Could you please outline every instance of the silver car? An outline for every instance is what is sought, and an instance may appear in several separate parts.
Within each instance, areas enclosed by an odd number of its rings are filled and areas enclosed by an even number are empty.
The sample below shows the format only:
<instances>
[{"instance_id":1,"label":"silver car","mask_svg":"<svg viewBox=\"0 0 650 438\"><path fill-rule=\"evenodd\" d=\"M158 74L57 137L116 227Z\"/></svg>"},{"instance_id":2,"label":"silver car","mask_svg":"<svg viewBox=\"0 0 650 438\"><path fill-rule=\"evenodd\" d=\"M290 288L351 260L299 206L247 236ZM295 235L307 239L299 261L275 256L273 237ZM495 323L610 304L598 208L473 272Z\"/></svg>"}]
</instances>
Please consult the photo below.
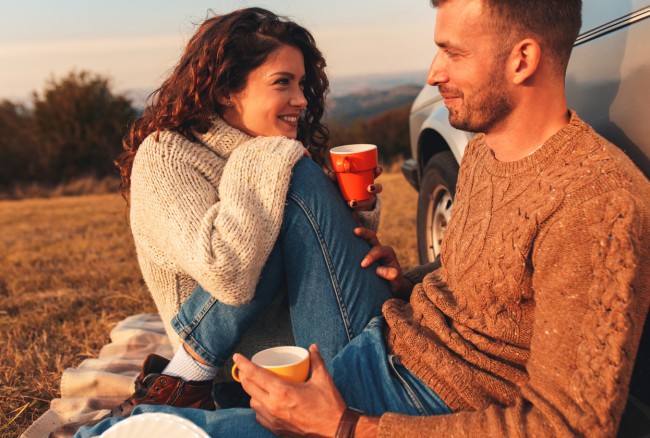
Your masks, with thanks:
<instances>
[{"instance_id":1,"label":"silver car","mask_svg":"<svg viewBox=\"0 0 650 438\"><path fill-rule=\"evenodd\" d=\"M650 0L583 0L583 25L572 54L568 69L566 81L568 104L603 136L622 149L646 175L650 178ZM412 159L406 160L402 169L406 178L419 193L417 219L418 250L421 263L431 262L438 255L453 205L459 166L466 145L473 134L454 129L448 123L448 112L436 87L425 86L413 103L410 116L410 134ZM621 425L619 437L650 436L650 323L646 323L631 386L632 397Z\"/></svg>"}]
</instances>

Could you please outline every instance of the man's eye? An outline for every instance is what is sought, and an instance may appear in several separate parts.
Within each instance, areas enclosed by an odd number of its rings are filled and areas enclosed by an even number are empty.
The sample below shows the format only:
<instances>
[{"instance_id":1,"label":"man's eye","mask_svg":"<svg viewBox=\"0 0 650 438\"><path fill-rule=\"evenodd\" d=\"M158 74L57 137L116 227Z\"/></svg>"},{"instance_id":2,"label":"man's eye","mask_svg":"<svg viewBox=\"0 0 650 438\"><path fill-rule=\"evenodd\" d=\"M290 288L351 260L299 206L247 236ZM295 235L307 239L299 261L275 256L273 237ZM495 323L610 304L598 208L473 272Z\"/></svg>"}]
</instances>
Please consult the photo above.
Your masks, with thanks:
<instances>
[{"instance_id":1,"label":"man's eye","mask_svg":"<svg viewBox=\"0 0 650 438\"><path fill-rule=\"evenodd\" d=\"M445 50L445 52L446 56L450 57L454 57L456 54L453 52L449 50Z\"/></svg>"}]
</instances>

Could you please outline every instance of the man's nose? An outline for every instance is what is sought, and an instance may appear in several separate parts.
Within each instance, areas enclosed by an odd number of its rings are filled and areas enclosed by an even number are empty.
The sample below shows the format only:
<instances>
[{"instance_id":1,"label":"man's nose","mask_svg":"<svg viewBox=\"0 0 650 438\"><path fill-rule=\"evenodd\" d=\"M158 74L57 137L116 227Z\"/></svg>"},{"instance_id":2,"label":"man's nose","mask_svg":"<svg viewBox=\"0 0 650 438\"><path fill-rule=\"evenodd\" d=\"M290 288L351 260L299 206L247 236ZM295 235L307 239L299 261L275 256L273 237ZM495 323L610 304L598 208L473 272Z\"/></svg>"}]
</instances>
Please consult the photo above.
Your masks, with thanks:
<instances>
[{"instance_id":1,"label":"man's nose","mask_svg":"<svg viewBox=\"0 0 650 438\"><path fill-rule=\"evenodd\" d=\"M428 85L435 86L439 84L448 82L449 78L445 63L443 59L442 51L438 50L432 61L431 65L428 72L426 81Z\"/></svg>"}]
</instances>

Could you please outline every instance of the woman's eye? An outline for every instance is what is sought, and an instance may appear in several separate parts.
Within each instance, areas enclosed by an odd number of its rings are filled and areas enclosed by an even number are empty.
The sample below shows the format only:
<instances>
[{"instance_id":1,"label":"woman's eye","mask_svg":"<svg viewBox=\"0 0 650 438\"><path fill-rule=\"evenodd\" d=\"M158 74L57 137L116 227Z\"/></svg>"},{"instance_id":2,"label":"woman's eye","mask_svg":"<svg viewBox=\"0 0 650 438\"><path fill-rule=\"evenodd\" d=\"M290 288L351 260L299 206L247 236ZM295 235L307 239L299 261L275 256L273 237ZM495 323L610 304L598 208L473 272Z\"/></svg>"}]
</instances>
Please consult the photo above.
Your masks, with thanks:
<instances>
[{"instance_id":1,"label":"woman's eye","mask_svg":"<svg viewBox=\"0 0 650 438\"><path fill-rule=\"evenodd\" d=\"M288 78L281 78L283 79L278 79L275 83L275 84L282 85L289 85L289 81L290 82Z\"/></svg>"}]
</instances>

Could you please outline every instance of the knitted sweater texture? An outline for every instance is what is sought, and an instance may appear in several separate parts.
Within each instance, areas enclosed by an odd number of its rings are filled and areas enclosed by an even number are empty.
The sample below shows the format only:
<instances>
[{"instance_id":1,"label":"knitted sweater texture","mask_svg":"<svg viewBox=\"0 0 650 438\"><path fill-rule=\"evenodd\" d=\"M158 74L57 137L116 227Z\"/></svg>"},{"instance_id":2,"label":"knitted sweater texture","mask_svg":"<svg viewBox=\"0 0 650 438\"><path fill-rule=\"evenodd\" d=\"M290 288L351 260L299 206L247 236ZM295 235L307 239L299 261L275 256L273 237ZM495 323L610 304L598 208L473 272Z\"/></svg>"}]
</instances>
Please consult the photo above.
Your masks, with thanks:
<instances>
[{"instance_id":1,"label":"knitted sweater texture","mask_svg":"<svg viewBox=\"0 0 650 438\"><path fill-rule=\"evenodd\" d=\"M384 305L387 344L404 365L431 387L454 412L448 416L417 417L386 413L380 420L379 436L591 436L614 436L626 402L627 388L650 300L650 183L625 155L572 113L570 122L533 154L517 162L497 162L483 135L477 135L467 147L460 169L454 210L441 251L441 267L426 276L414 289L409 303L392 299Z\"/></svg>"},{"instance_id":2,"label":"knitted sweater texture","mask_svg":"<svg viewBox=\"0 0 650 438\"><path fill-rule=\"evenodd\" d=\"M292 168L303 155L305 149L300 142L282 137L250 137L216 117L212 126L205 134L196 133L199 142L192 142L176 132L161 132L157 141L152 134L141 144L134 161L132 175L130 220L139 263L146 283L152 295L173 345L177 347L180 341L169 323L198 283L221 302L230 305L242 305L252 298L262 270L279 234ZM378 214L377 210L361 215L369 226L377 226Z\"/></svg>"}]
</instances>

